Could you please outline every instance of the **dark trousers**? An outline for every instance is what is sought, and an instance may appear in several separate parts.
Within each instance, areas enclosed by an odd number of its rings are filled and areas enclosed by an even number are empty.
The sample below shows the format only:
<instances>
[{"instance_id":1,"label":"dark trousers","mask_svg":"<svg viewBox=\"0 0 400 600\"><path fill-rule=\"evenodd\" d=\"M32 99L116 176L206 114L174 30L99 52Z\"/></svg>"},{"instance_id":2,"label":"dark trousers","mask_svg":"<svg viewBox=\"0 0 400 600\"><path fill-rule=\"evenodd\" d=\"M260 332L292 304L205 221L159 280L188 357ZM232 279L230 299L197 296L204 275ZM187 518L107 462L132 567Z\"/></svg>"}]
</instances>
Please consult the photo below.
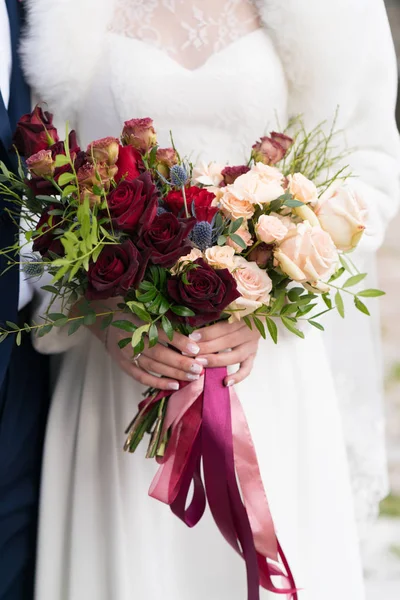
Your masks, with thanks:
<instances>
[{"instance_id":1,"label":"dark trousers","mask_svg":"<svg viewBox=\"0 0 400 600\"><path fill-rule=\"evenodd\" d=\"M36 353L31 345L30 336L25 335L20 347L14 348L7 374L0 390L0 600L32 600L33 594L39 491L43 444L49 401L49 362L48 357Z\"/></svg>"}]
</instances>

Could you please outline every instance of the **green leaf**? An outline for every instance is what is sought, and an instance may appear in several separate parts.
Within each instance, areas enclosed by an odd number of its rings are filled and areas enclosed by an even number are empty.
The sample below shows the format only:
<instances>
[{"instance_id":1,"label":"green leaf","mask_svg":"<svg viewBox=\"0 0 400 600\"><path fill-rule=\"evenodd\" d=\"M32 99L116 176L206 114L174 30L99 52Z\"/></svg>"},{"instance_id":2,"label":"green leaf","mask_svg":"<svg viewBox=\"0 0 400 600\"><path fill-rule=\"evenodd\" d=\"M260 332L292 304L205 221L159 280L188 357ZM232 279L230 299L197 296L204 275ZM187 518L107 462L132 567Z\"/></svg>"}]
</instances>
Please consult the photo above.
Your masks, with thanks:
<instances>
[{"instance_id":1,"label":"green leaf","mask_svg":"<svg viewBox=\"0 0 400 600\"><path fill-rule=\"evenodd\" d=\"M148 291L154 288L153 283L152 283L148 281L143 281L140 283L139 290Z\"/></svg>"},{"instance_id":2,"label":"green leaf","mask_svg":"<svg viewBox=\"0 0 400 600\"><path fill-rule=\"evenodd\" d=\"M288 207L299 207L304 205L304 203L293 198L292 198L285 200L283 204Z\"/></svg>"},{"instance_id":3,"label":"green leaf","mask_svg":"<svg viewBox=\"0 0 400 600\"><path fill-rule=\"evenodd\" d=\"M162 327L167 336L170 341L172 341L174 334L174 330L172 325L169 319L164 315L161 320Z\"/></svg>"},{"instance_id":4,"label":"green leaf","mask_svg":"<svg viewBox=\"0 0 400 600\"><path fill-rule=\"evenodd\" d=\"M244 241L239 235L231 233L229 237L230 237L230 239L240 247L243 249L246 249L247 247L246 243Z\"/></svg>"},{"instance_id":5,"label":"green leaf","mask_svg":"<svg viewBox=\"0 0 400 600\"><path fill-rule=\"evenodd\" d=\"M73 335L83 324L83 319L81 318L82 319L78 319L72 322L68 330L68 336Z\"/></svg>"},{"instance_id":6,"label":"green leaf","mask_svg":"<svg viewBox=\"0 0 400 600\"><path fill-rule=\"evenodd\" d=\"M311 320L308 320L308 323L314 327L322 331L324 331L324 327L319 323L315 321Z\"/></svg>"},{"instance_id":7,"label":"green leaf","mask_svg":"<svg viewBox=\"0 0 400 600\"><path fill-rule=\"evenodd\" d=\"M47 324L49 325L46 325L41 328L40 329L38 333L38 337L42 337L48 333L53 329L53 325L51 324Z\"/></svg>"},{"instance_id":8,"label":"green leaf","mask_svg":"<svg viewBox=\"0 0 400 600\"><path fill-rule=\"evenodd\" d=\"M286 296L285 290L281 290L277 295L272 305L271 314L276 314L280 312L284 305Z\"/></svg>"},{"instance_id":9,"label":"green leaf","mask_svg":"<svg viewBox=\"0 0 400 600\"><path fill-rule=\"evenodd\" d=\"M6 324L10 329L15 330L19 330L19 326L14 323L10 321L6 321Z\"/></svg>"},{"instance_id":10,"label":"green leaf","mask_svg":"<svg viewBox=\"0 0 400 600\"><path fill-rule=\"evenodd\" d=\"M343 288L347 288L356 285L362 281L368 275L365 273L361 274L358 274L349 278L343 285Z\"/></svg>"},{"instance_id":11,"label":"green leaf","mask_svg":"<svg viewBox=\"0 0 400 600\"><path fill-rule=\"evenodd\" d=\"M296 316L297 318L305 315L312 311L317 305L318 304L312 303L314 304L310 304L304 307L300 307L298 312Z\"/></svg>"},{"instance_id":12,"label":"green leaf","mask_svg":"<svg viewBox=\"0 0 400 600\"><path fill-rule=\"evenodd\" d=\"M161 296L161 300L160 305L158 310L159 312L159 314L164 315L169 310L170 306L170 304L168 300L163 296Z\"/></svg>"},{"instance_id":13,"label":"green leaf","mask_svg":"<svg viewBox=\"0 0 400 600\"><path fill-rule=\"evenodd\" d=\"M303 294L304 290L304 288L300 287L296 287L291 289L290 289L288 293L288 297L291 302L296 302L301 295Z\"/></svg>"},{"instance_id":14,"label":"green leaf","mask_svg":"<svg viewBox=\"0 0 400 600\"><path fill-rule=\"evenodd\" d=\"M136 330L133 334L131 342L131 344L134 349L137 347L141 340L143 335L147 333L149 331L150 325L151 324L146 324L136 329Z\"/></svg>"},{"instance_id":15,"label":"green leaf","mask_svg":"<svg viewBox=\"0 0 400 600\"><path fill-rule=\"evenodd\" d=\"M281 319L284 326L290 331L299 337L303 339L305 337L303 332L298 329L295 325L295 323L292 319L288 317L282 316Z\"/></svg>"},{"instance_id":16,"label":"green leaf","mask_svg":"<svg viewBox=\"0 0 400 600\"><path fill-rule=\"evenodd\" d=\"M128 338L124 338L118 342L118 345L121 350L131 343L131 337L126 337Z\"/></svg>"},{"instance_id":17,"label":"green leaf","mask_svg":"<svg viewBox=\"0 0 400 600\"><path fill-rule=\"evenodd\" d=\"M288 315L296 313L298 310L298 305L296 304L288 304L284 306L280 312L280 315Z\"/></svg>"},{"instance_id":18,"label":"green leaf","mask_svg":"<svg viewBox=\"0 0 400 600\"><path fill-rule=\"evenodd\" d=\"M114 314L112 313L111 313L103 318L100 326L101 330L104 330L108 328L111 324L113 320Z\"/></svg>"},{"instance_id":19,"label":"green leaf","mask_svg":"<svg viewBox=\"0 0 400 600\"><path fill-rule=\"evenodd\" d=\"M344 259L343 255L339 255L339 259L341 264L343 268L351 274L352 274L352 271L349 265L345 259Z\"/></svg>"},{"instance_id":20,"label":"green leaf","mask_svg":"<svg viewBox=\"0 0 400 600\"><path fill-rule=\"evenodd\" d=\"M339 290L338 290L335 296L335 301L336 307L340 316L343 318L345 317L345 312L343 299L341 295Z\"/></svg>"},{"instance_id":21,"label":"green leaf","mask_svg":"<svg viewBox=\"0 0 400 600\"><path fill-rule=\"evenodd\" d=\"M22 333L23 332L19 331L16 336L16 345L19 346L21 345L22 337Z\"/></svg>"},{"instance_id":22,"label":"green leaf","mask_svg":"<svg viewBox=\"0 0 400 600\"><path fill-rule=\"evenodd\" d=\"M74 180L75 178L74 174L72 173L64 173L62 174L61 174L58 180L58 185L61 187L65 186L68 183Z\"/></svg>"},{"instance_id":23,"label":"green leaf","mask_svg":"<svg viewBox=\"0 0 400 600\"><path fill-rule=\"evenodd\" d=\"M137 327L135 324L130 321L126 320L115 320L117 321L113 321L111 325L114 327L121 329L130 333L134 333L136 331Z\"/></svg>"},{"instance_id":24,"label":"green leaf","mask_svg":"<svg viewBox=\"0 0 400 600\"><path fill-rule=\"evenodd\" d=\"M225 235L221 235L218 237L217 244L220 246L222 246L226 244L227 238Z\"/></svg>"},{"instance_id":25,"label":"green leaf","mask_svg":"<svg viewBox=\"0 0 400 600\"><path fill-rule=\"evenodd\" d=\"M273 201L268 205L268 207L270 212L278 212L281 208L283 205L284 200L278 199Z\"/></svg>"},{"instance_id":26,"label":"green leaf","mask_svg":"<svg viewBox=\"0 0 400 600\"><path fill-rule=\"evenodd\" d=\"M59 289L54 286L48 285L44 285L46 286L41 287L42 290L47 291L53 294L57 294L59 293Z\"/></svg>"},{"instance_id":27,"label":"green leaf","mask_svg":"<svg viewBox=\"0 0 400 600\"><path fill-rule=\"evenodd\" d=\"M157 326L153 323L152 323L149 330L148 334L149 338L149 347L151 348L155 346L158 342L158 333Z\"/></svg>"},{"instance_id":28,"label":"green leaf","mask_svg":"<svg viewBox=\"0 0 400 600\"><path fill-rule=\"evenodd\" d=\"M48 318L54 322L58 321L59 320L65 319L66 317L67 316L62 313L50 313L46 316L48 316Z\"/></svg>"},{"instance_id":29,"label":"green leaf","mask_svg":"<svg viewBox=\"0 0 400 600\"><path fill-rule=\"evenodd\" d=\"M186 307L182 306L171 306L171 311L175 314L179 316L186 317L195 316L195 313L190 309Z\"/></svg>"},{"instance_id":30,"label":"green leaf","mask_svg":"<svg viewBox=\"0 0 400 600\"><path fill-rule=\"evenodd\" d=\"M58 156L57 154L55 161L55 166L57 167L61 167L71 163L67 156L60 154Z\"/></svg>"},{"instance_id":31,"label":"green leaf","mask_svg":"<svg viewBox=\"0 0 400 600\"><path fill-rule=\"evenodd\" d=\"M139 301L145 303L151 302L157 296L158 292L154 287L153 285L151 289L143 294L142 294L138 291L136 292L136 296Z\"/></svg>"},{"instance_id":32,"label":"green leaf","mask_svg":"<svg viewBox=\"0 0 400 600\"><path fill-rule=\"evenodd\" d=\"M91 310L90 310L84 318L84 324L88 326L91 325L92 325L96 322L97 316L95 311Z\"/></svg>"},{"instance_id":33,"label":"green leaf","mask_svg":"<svg viewBox=\"0 0 400 600\"><path fill-rule=\"evenodd\" d=\"M8 337L8 333L6 332L4 332L0 334L0 343L4 341Z\"/></svg>"},{"instance_id":34,"label":"green leaf","mask_svg":"<svg viewBox=\"0 0 400 600\"><path fill-rule=\"evenodd\" d=\"M253 320L256 327L259 332L264 339L266 339L266 334L264 325L260 319L253 315Z\"/></svg>"},{"instance_id":35,"label":"green leaf","mask_svg":"<svg viewBox=\"0 0 400 600\"><path fill-rule=\"evenodd\" d=\"M297 301L297 303L300 307L301 306L309 304L311 301L316 299L318 297L314 294L311 293L304 295Z\"/></svg>"},{"instance_id":36,"label":"green leaf","mask_svg":"<svg viewBox=\"0 0 400 600\"><path fill-rule=\"evenodd\" d=\"M345 272L345 268L343 267L341 267L331 276L328 283L336 280Z\"/></svg>"},{"instance_id":37,"label":"green leaf","mask_svg":"<svg viewBox=\"0 0 400 600\"><path fill-rule=\"evenodd\" d=\"M68 317L65 316L63 319L59 319L55 321L54 322L54 326L59 327L64 327L69 321Z\"/></svg>"},{"instance_id":38,"label":"green leaf","mask_svg":"<svg viewBox=\"0 0 400 600\"><path fill-rule=\"evenodd\" d=\"M230 226L229 229L230 234L234 234L241 226L243 222L243 217L239 218L234 221L232 221Z\"/></svg>"},{"instance_id":39,"label":"green leaf","mask_svg":"<svg viewBox=\"0 0 400 600\"><path fill-rule=\"evenodd\" d=\"M56 199L52 196L46 195L37 195L36 198L37 199L41 201L44 201L53 203L55 200Z\"/></svg>"},{"instance_id":40,"label":"green leaf","mask_svg":"<svg viewBox=\"0 0 400 600\"><path fill-rule=\"evenodd\" d=\"M357 309L364 314L370 316L370 313L366 305L356 296L354 298L354 302Z\"/></svg>"},{"instance_id":41,"label":"green leaf","mask_svg":"<svg viewBox=\"0 0 400 600\"><path fill-rule=\"evenodd\" d=\"M154 284L155 287L158 288L159 282L159 272L157 267L153 265L150 268L150 270Z\"/></svg>"},{"instance_id":42,"label":"green leaf","mask_svg":"<svg viewBox=\"0 0 400 600\"><path fill-rule=\"evenodd\" d=\"M276 324L274 320L269 317L266 317L266 322L269 333L271 337L275 344L277 344L278 338L278 329Z\"/></svg>"},{"instance_id":43,"label":"green leaf","mask_svg":"<svg viewBox=\"0 0 400 600\"><path fill-rule=\"evenodd\" d=\"M244 316L243 319L243 321L250 330L252 330L252 326L251 319L250 320L249 316Z\"/></svg>"},{"instance_id":44,"label":"green leaf","mask_svg":"<svg viewBox=\"0 0 400 600\"><path fill-rule=\"evenodd\" d=\"M143 321L147 322L151 322L152 318L142 303L137 302L133 301L128 301L127 305L130 309L133 312Z\"/></svg>"},{"instance_id":45,"label":"green leaf","mask_svg":"<svg viewBox=\"0 0 400 600\"><path fill-rule=\"evenodd\" d=\"M332 301L328 294L323 294L322 297L323 300L326 305L329 309L332 309Z\"/></svg>"},{"instance_id":46,"label":"green leaf","mask_svg":"<svg viewBox=\"0 0 400 600\"><path fill-rule=\"evenodd\" d=\"M358 296L370 298L383 296L387 294L383 291L376 289L367 289L362 291L358 292Z\"/></svg>"}]
</instances>

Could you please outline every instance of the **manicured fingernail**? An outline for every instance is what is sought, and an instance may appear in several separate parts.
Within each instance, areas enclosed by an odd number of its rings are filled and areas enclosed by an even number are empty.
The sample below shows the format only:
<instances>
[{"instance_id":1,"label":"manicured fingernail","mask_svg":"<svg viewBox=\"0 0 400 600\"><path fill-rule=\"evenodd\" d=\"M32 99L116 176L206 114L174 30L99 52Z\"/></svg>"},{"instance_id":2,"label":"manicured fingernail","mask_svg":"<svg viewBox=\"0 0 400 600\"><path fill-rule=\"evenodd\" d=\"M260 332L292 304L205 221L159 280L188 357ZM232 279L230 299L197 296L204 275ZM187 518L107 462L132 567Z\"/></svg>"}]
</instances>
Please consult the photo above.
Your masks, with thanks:
<instances>
[{"instance_id":1,"label":"manicured fingernail","mask_svg":"<svg viewBox=\"0 0 400 600\"><path fill-rule=\"evenodd\" d=\"M194 381L199 379L200 376L198 375L191 374L187 374L186 376L188 380Z\"/></svg>"},{"instance_id":2,"label":"manicured fingernail","mask_svg":"<svg viewBox=\"0 0 400 600\"><path fill-rule=\"evenodd\" d=\"M198 354L200 351L199 345L190 343L187 346L187 350L192 354Z\"/></svg>"},{"instance_id":3,"label":"manicured fingernail","mask_svg":"<svg viewBox=\"0 0 400 600\"><path fill-rule=\"evenodd\" d=\"M227 387L229 387L233 386L235 382L233 381L235 380L230 379L232 380L228 380L228 382L226 384Z\"/></svg>"},{"instance_id":4,"label":"manicured fingernail","mask_svg":"<svg viewBox=\"0 0 400 600\"><path fill-rule=\"evenodd\" d=\"M201 333L197 332L192 332L189 336L189 338L196 342L200 341L202 337Z\"/></svg>"},{"instance_id":5,"label":"manicured fingernail","mask_svg":"<svg viewBox=\"0 0 400 600\"><path fill-rule=\"evenodd\" d=\"M194 373L199 374L202 372L203 368L201 364L199 364L193 363L190 368L190 370Z\"/></svg>"},{"instance_id":6,"label":"manicured fingernail","mask_svg":"<svg viewBox=\"0 0 400 600\"><path fill-rule=\"evenodd\" d=\"M178 382L170 382L172 383L168 383L168 389L173 390L179 390L179 386L180 387Z\"/></svg>"},{"instance_id":7,"label":"manicured fingernail","mask_svg":"<svg viewBox=\"0 0 400 600\"><path fill-rule=\"evenodd\" d=\"M207 366L208 364L208 360L207 358L199 357L197 359L196 357L196 362L200 363L202 365Z\"/></svg>"}]
</instances>

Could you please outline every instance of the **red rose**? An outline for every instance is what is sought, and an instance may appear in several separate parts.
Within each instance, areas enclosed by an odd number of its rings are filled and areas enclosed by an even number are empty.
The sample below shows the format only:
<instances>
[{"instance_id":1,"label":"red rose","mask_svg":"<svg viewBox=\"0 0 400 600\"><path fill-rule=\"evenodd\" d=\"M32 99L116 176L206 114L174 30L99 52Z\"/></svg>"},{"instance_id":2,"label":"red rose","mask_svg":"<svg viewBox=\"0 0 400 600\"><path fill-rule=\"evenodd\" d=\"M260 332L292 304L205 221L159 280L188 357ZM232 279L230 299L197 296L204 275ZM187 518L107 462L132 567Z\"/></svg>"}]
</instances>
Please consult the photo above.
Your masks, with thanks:
<instances>
[{"instance_id":1,"label":"red rose","mask_svg":"<svg viewBox=\"0 0 400 600\"><path fill-rule=\"evenodd\" d=\"M163 267L168 268L172 267L180 257L189 253L192 249L188 237L196 222L196 219L179 219L171 213L163 213L155 218L152 223L144 228L141 236L138 242L138 247L144 250L149 250L150 254L150 261Z\"/></svg>"},{"instance_id":2,"label":"red rose","mask_svg":"<svg viewBox=\"0 0 400 600\"><path fill-rule=\"evenodd\" d=\"M132 288L136 289L142 280L147 264L147 253L141 254L131 240L128 240L119 245L108 245L104 247L96 262L90 264L88 274L88 287L86 293L87 299L91 300L106 299L120 295L124 296Z\"/></svg>"},{"instance_id":3,"label":"red rose","mask_svg":"<svg viewBox=\"0 0 400 600\"><path fill-rule=\"evenodd\" d=\"M110 215L115 228L128 233L133 233L136 229L138 225L150 225L156 216L158 204L158 191L151 178L149 172L145 172L132 181L123 181L114 189L108 194L107 201Z\"/></svg>"},{"instance_id":4,"label":"red rose","mask_svg":"<svg viewBox=\"0 0 400 600\"><path fill-rule=\"evenodd\" d=\"M144 169L143 161L139 152L131 146L119 146L119 152L118 159L116 163L118 170L117 174L115 176L115 181L119 182L122 178L126 181L132 181L137 178Z\"/></svg>"},{"instance_id":5,"label":"red rose","mask_svg":"<svg viewBox=\"0 0 400 600\"><path fill-rule=\"evenodd\" d=\"M251 168L246 165L242 165L238 166L228 166L223 169L221 173L224 178L224 184L227 185L234 183L238 177L248 172Z\"/></svg>"},{"instance_id":6,"label":"red rose","mask_svg":"<svg viewBox=\"0 0 400 600\"><path fill-rule=\"evenodd\" d=\"M188 209L191 214L195 217L197 221L206 221L211 223L213 219L219 208L210 206L215 198L215 195L203 188L195 186L191 186L185 189ZM165 199L165 204L174 215L178 216L184 214L184 202L182 190L170 191Z\"/></svg>"},{"instance_id":7,"label":"red rose","mask_svg":"<svg viewBox=\"0 0 400 600\"><path fill-rule=\"evenodd\" d=\"M179 276L172 277L168 282L168 292L171 298L180 305L183 305L193 310L196 314L194 317L188 317L187 322L194 327L198 327L210 322L218 320L225 308L240 296L234 279L228 269L212 269L204 260L200 258L195 261L198 266L186 272L187 283Z\"/></svg>"},{"instance_id":8,"label":"red rose","mask_svg":"<svg viewBox=\"0 0 400 600\"><path fill-rule=\"evenodd\" d=\"M37 105L31 113L23 115L20 119L13 137L13 144L21 156L28 157L42 150L47 149L53 144L59 140L56 128L52 125L53 115L43 110Z\"/></svg>"},{"instance_id":9,"label":"red rose","mask_svg":"<svg viewBox=\"0 0 400 600\"><path fill-rule=\"evenodd\" d=\"M62 221L62 216L49 214L50 211L63 208L61 204L51 204L41 216L36 227L37 236L33 237L33 251L38 252L44 257L49 258L51 253L55 254L61 257L65 254L63 245L60 240L56 238L55 231L58 228Z\"/></svg>"}]
</instances>

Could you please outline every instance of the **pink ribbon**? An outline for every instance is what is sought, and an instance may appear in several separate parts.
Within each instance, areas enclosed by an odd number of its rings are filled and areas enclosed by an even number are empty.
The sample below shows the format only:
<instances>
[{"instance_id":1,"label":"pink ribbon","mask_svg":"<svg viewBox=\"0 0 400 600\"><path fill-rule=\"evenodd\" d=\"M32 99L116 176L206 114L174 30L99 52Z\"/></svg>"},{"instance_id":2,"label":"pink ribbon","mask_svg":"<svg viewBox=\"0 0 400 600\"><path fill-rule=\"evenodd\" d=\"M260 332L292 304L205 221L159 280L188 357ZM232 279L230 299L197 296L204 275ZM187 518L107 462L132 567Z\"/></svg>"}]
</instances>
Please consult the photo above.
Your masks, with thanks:
<instances>
[{"instance_id":1,"label":"pink ribbon","mask_svg":"<svg viewBox=\"0 0 400 600\"><path fill-rule=\"evenodd\" d=\"M240 402L235 392L223 385L226 374L226 368L206 369L205 375L170 395L163 427L163 434L170 428L171 435L165 456L149 490L149 495L169 505L172 511L190 527L196 525L204 513L206 504L205 491L211 512L220 531L232 548L244 558L246 565L248 588L248 600L259 600L259 585L272 592L287 595L297 600L296 586L287 561L277 539L271 514L260 473L255 450L248 425ZM190 506L185 508L190 486L194 482L194 493ZM276 587L271 578L276 576L283 579L284 588ZM280 557L287 573L277 565ZM201 458L203 462L204 484L201 478ZM163 391L149 405L166 395ZM241 493L237 483L239 479Z\"/></svg>"}]
</instances>

